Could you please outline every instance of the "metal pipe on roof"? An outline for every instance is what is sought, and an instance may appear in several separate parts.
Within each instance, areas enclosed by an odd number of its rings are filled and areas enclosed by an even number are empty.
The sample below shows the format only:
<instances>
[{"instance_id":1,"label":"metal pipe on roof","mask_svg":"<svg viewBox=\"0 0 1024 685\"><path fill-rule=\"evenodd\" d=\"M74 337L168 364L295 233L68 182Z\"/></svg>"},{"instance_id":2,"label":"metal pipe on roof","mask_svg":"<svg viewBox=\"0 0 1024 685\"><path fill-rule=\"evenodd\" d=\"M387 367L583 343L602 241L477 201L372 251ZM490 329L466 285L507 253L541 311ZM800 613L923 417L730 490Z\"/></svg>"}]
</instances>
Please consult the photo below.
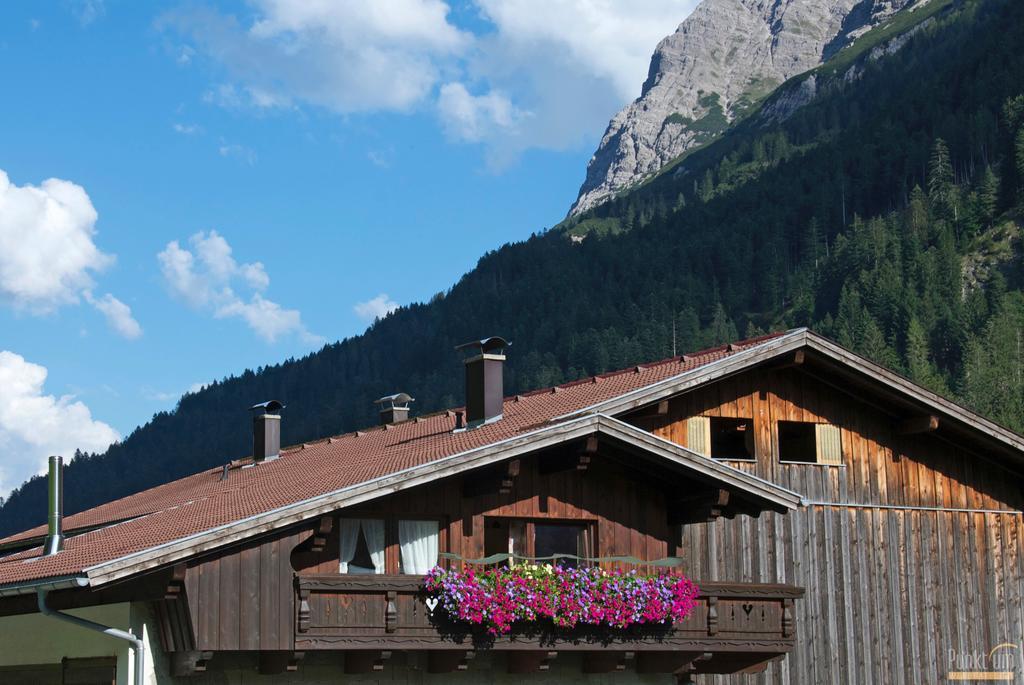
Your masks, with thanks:
<instances>
[{"instance_id":1,"label":"metal pipe on roof","mask_svg":"<svg viewBox=\"0 0 1024 685\"><path fill-rule=\"evenodd\" d=\"M61 456L50 456L48 464L49 468L48 477L48 533L44 543L44 555L52 555L62 550L64 546L63 525L63 461Z\"/></svg>"},{"instance_id":2,"label":"metal pipe on roof","mask_svg":"<svg viewBox=\"0 0 1024 685\"><path fill-rule=\"evenodd\" d=\"M37 593L37 604L41 614L59 620L118 639L131 642L134 648L134 675L133 680L135 685L144 685L145 646L143 640L129 632L115 628L103 625L99 623L54 610L48 607L46 600L49 590L39 589Z\"/></svg>"}]
</instances>

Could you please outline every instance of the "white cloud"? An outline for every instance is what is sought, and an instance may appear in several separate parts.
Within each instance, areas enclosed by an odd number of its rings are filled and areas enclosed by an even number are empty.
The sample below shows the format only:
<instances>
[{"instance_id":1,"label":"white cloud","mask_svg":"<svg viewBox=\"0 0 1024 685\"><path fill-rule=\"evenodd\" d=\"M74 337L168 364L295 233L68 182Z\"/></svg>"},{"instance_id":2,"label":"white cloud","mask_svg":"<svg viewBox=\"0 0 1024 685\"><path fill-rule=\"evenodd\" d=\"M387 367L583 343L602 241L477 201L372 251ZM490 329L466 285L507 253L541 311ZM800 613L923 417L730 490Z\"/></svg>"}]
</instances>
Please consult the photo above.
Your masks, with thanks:
<instances>
[{"instance_id":1,"label":"white cloud","mask_svg":"<svg viewBox=\"0 0 1024 685\"><path fill-rule=\"evenodd\" d=\"M441 62L463 51L472 38L447 21L448 6L440 0L388 0L335 2L300 0L254 0L255 18L246 21L210 10L183 10L165 14L157 24L180 33L195 50L212 58L233 82L211 91L211 99L235 106L286 107L296 100L343 113L384 109L405 110L419 103L436 86Z\"/></svg>"},{"instance_id":2,"label":"white cloud","mask_svg":"<svg viewBox=\"0 0 1024 685\"><path fill-rule=\"evenodd\" d=\"M226 240L215 231L195 233L189 240L190 249L182 248L178 241L171 241L157 256L165 281L172 292L196 309L207 311L217 318L240 318L260 337L271 343L284 336L294 334L313 344L323 340L306 330L299 311L284 308L260 294L271 284L262 262L238 263L232 255L232 249ZM251 291L247 300L236 292L236 287Z\"/></svg>"},{"instance_id":3,"label":"white cloud","mask_svg":"<svg viewBox=\"0 0 1024 685\"><path fill-rule=\"evenodd\" d=\"M203 128L197 124L192 124L174 123L172 127L175 132L184 135L190 136L199 134L203 132Z\"/></svg>"},{"instance_id":4,"label":"white cloud","mask_svg":"<svg viewBox=\"0 0 1024 685\"><path fill-rule=\"evenodd\" d=\"M87 26L105 14L106 10L104 0L70 0L70 9L83 27Z\"/></svg>"},{"instance_id":5,"label":"white cloud","mask_svg":"<svg viewBox=\"0 0 1024 685\"><path fill-rule=\"evenodd\" d=\"M561 68L607 81L621 99L627 101L637 96L654 50L659 41L673 31L697 4L699 0L648 0L642 3L630 3L611 0L475 0L483 13L497 28L497 40L501 45L500 53L517 56L512 68L522 65L534 70ZM550 53L561 53L561 65L553 65L546 59Z\"/></svg>"},{"instance_id":6,"label":"white cloud","mask_svg":"<svg viewBox=\"0 0 1024 685\"><path fill-rule=\"evenodd\" d=\"M399 307L398 303L390 299L386 293L382 293L367 301L358 303L354 305L353 309L357 316L366 321L373 321L379 318L383 318Z\"/></svg>"},{"instance_id":7,"label":"white cloud","mask_svg":"<svg viewBox=\"0 0 1024 685\"><path fill-rule=\"evenodd\" d=\"M253 0L254 18L246 21L212 11L168 14L161 23L183 35L189 47L207 56L228 80L209 92L206 99L228 107L277 108L313 105L340 113L379 110L407 111L433 101L442 126L451 139L485 145L491 167L500 168L529 148L562 149L595 141L614 112L639 94L654 48L691 12L698 0L648 0L642 4L607 0L473 0L477 11L493 28L475 36L456 27L448 18L449 6L440 0L380 0L368 3L315 0Z\"/></svg>"},{"instance_id":8,"label":"white cloud","mask_svg":"<svg viewBox=\"0 0 1024 685\"><path fill-rule=\"evenodd\" d=\"M130 307L109 293L98 299L94 298L90 291L84 291L83 295L88 302L105 316L110 327L123 337L130 339L136 339L142 335L142 329L138 322L133 318Z\"/></svg>"},{"instance_id":9,"label":"white cloud","mask_svg":"<svg viewBox=\"0 0 1024 685\"><path fill-rule=\"evenodd\" d=\"M219 154L223 157L235 158L240 160L251 166L255 164L258 158L257 153L252 149L242 145L228 143L222 140L218 148Z\"/></svg>"},{"instance_id":10,"label":"white cloud","mask_svg":"<svg viewBox=\"0 0 1024 685\"><path fill-rule=\"evenodd\" d=\"M12 184L6 174L0 169L0 298L17 308L35 313L49 313L62 305L77 302L79 291L93 286L92 274L105 268L113 262L113 257L100 251L93 242L97 213L84 189L79 185L61 179L48 179L39 186Z\"/></svg>"},{"instance_id":11,"label":"white cloud","mask_svg":"<svg viewBox=\"0 0 1024 685\"><path fill-rule=\"evenodd\" d=\"M468 142L478 142L495 135L506 135L512 131L521 120L530 114L519 111L506 96L499 92L492 91L484 95L473 96L462 83L455 82L443 85L439 92L438 107L447 132L453 138Z\"/></svg>"},{"instance_id":12,"label":"white cloud","mask_svg":"<svg viewBox=\"0 0 1024 685\"><path fill-rule=\"evenodd\" d=\"M520 118L514 127L495 126L484 128L477 142L485 145L489 166L497 170L518 158L525 149L536 148L560 150L594 142L615 112L638 95L657 42L673 31L697 3L693 0L653 0L643 3L624 3L607 0L475 0L483 16L494 24L495 30L479 39L461 80L482 97L497 91L517 109L531 114ZM443 124L453 126L444 109L439 109Z\"/></svg>"},{"instance_id":13,"label":"white cloud","mask_svg":"<svg viewBox=\"0 0 1024 685\"><path fill-rule=\"evenodd\" d=\"M48 373L45 367L27 361L21 356L9 351L0 351L0 423L0 492L6 492L27 478L44 470L48 455L61 455L70 460L76 449L92 452L102 451L121 436L107 423L94 420L88 407L70 396L57 397L45 394L43 387Z\"/></svg>"},{"instance_id":14,"label":"white cloud","mask_svg":"<svg viewBox=\"0 0 1024 685\"><path fill-rule=\"evenodd\" d=\"M93 275L113 263L114 257L104 253L94 244L98 214L85 190L77 184L59 179L48 179L39 186L12 184L6 174L0 169L0 299L18 310L36 314L49 314L63 305L77 303L81 296L105 316L112 329L129 340L140 337L142 330L128 306L109 293L96 300L92 295Z\"/></svg>"}]
</instances>

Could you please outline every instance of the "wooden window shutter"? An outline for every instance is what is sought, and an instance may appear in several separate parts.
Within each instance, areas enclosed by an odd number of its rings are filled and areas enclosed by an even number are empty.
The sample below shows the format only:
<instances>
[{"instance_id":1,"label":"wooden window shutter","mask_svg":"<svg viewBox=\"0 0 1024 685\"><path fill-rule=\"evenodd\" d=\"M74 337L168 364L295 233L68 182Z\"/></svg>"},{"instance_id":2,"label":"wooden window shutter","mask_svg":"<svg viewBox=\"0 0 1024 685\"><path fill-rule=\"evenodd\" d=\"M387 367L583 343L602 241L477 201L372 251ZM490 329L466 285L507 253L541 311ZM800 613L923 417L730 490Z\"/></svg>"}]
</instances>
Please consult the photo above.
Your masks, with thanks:
<instances>
[{"instance_id":1,"label":"wooden window shutter","mask_svg":"<svg viewBox=\"0 0 1024 685\"><path fill-rule=\"evenodd\" d=\"M817 459L818 463L842 465L843 461L841 445L841 431L839 427L831 424L815 424Z\"/></svg>"},{"instance_id":2,"label":"wooden window shutter","mask_svg":"<svg viewBox=\"0 0 1024 685\"><path fill-rule=\"evenodd\" d=\"M687 419L687 447L691 450L704 456L710 456L710 418L705 416L696 416Z\"/></svg>"}]
</instances>

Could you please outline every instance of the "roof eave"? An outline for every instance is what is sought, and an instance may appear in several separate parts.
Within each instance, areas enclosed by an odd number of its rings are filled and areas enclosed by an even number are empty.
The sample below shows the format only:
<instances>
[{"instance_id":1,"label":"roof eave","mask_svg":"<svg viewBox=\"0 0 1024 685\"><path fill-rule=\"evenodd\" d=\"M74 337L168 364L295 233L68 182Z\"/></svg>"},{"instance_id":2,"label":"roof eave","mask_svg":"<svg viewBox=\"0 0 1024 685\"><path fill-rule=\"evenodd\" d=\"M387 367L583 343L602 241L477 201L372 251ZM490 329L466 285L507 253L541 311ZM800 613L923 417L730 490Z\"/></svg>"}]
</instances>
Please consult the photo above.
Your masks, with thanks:
<instances>
[{"instance_id":1,"label":"roof eave","mask_svg":"<svg viewBox=\"0 0 1024 685\"><path fill-rule=\"evenodd\" d=\"M51 591L69 589L80 589L90 585L89 578L81 573L63 576L38 579L0 586L0 597L7 597L34 593L40 590Z\"/></svg>"},{"instance_id":2,"label":"roof eave","mask_svg":"<svg viewBox=\"0 0 1024 685\"><path fill-rule=\"evenodd\" d=\"M752 365L802 347L806 344L810 332L805 328L794 330L765 342L729 355L716 361L701 365L681 373L609 399L550 419L554 423L589 414L620 415L631 410L639 408L669 396L742 371Z\"/></svg>"},{"instance_id":3,"label":"roof eave","mask_svg":"<svg viewBox=\"0 0 1024 685\"><path fill-rule=\"evenodd\" d=\"M616 418L600 414L591 414L557 424L546 426L535 431L437 460L379 478L204 531L84 569L92 586L103 585L148 569L170 563L340 509L522 455L556 444L582 438L597 432L613 436L687 468L696 474L725 483L743 491L752 498L765 504L765 508L781 511L795 509L801 505L800 495L742 471L703 457L685 448L646 432Z\"/></svg>"}]
</instances>

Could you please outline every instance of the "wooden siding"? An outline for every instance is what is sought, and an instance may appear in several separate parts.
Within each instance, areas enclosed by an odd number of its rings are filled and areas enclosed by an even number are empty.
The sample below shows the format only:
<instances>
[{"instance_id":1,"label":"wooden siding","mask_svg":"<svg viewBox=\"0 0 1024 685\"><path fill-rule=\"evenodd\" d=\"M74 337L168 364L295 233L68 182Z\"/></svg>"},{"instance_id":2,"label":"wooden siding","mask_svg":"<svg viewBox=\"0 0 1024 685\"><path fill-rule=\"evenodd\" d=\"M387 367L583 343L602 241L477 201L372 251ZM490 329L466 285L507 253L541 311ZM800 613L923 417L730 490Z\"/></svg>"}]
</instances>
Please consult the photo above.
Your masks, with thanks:
<instances>
[{"instance_id":1,"label":"wooden siding","mask_svg":"<svg viewBox=\"0 0 1024 685\"><path fill-rule=\"evenodd\" d=\"M809 499L840 503L980 509L1021 510L1023 503L1019 485L1021 476L1000 466L986 456L943 440L940 432L898 436L894 426L903 417L890 415L794 368L776 371L751 371L699 389L670 400L668 414L634 421L637 425L681 445L687 445L687 419L693 416L751 418L754 422L755 460L724 462L798 492ZM843 459L843 467L778 462L774 455L778 453L777 421L800 421L829 423L840 427Z\"/></svg>"},{"instance_id":2,"label":"wooden siding","mask_svg":"<svg viewBox=\"0 0 1024 685\"><path fill-rule=\"evenodd\" d=\"M294 571L291 562L291 554L295 547L312 535L310 531L291 531L226 551L190 564L184 582L194 638L194 649L200 651L253 650L293 650L295 601L293 586Z\"/></svg>"},{"instance_id":3,"label":"wooden siding","mask_svg":"<svg viewBox=\"0 0 1024 685\"><path fill-rule=\"evenodd\" d=\"M463 496L463 479L456 478L394 495L372 504L345 510L344 517L384 517L392 521L402 518L437 518L441 523L441 550L469 559L485 557L485 517L503 517L548 520L588 521L597 527L596 551L600 556L627 555L653 560L669 556L674 550L677 539L675 528L668 525L665 492L623 467L596 457L586 472L570 469L543 475L538 467L543 455L522 460L519 475L515 477L509 494L494 492L473 497ZM338 568L338 535L331 535L325 552L300 569L303 574L336 573ZM398 566L397 544L387 548L387 569L396 573Z\"/></svg>"},{"instance_id":4,"label":"wooden siding","mask_svg":"<svg viewBox=\"0 0 1024 685\"><path fill-rule=\"evenodd\" d=\"M801 630L795 650L785 659L771 664L763 674L724 679L707 676L698 682L924 684L944 681L951 668L948 651L985 653L1004 641L1019 645L1024 629L1024 560L1022 552L1021 477L983 455L943 440L941 432L899 436L894 427L900 417L792 369L750 372L671 400L669 415L636 423L685 446L687 419L695 415L753 418L756 461L729 463L803 494L813 504L785 516L771 514L686 527L682 547L688 573L701 579L790 584L806 588L805 600L796 603L796 621ZM841 428L843 465L781 464L775 457L777 440L774 423L779 420L828 422ZM1021 650L1017 650L1017 672L1024 672Z\"/></svg>"}]
</instances>

